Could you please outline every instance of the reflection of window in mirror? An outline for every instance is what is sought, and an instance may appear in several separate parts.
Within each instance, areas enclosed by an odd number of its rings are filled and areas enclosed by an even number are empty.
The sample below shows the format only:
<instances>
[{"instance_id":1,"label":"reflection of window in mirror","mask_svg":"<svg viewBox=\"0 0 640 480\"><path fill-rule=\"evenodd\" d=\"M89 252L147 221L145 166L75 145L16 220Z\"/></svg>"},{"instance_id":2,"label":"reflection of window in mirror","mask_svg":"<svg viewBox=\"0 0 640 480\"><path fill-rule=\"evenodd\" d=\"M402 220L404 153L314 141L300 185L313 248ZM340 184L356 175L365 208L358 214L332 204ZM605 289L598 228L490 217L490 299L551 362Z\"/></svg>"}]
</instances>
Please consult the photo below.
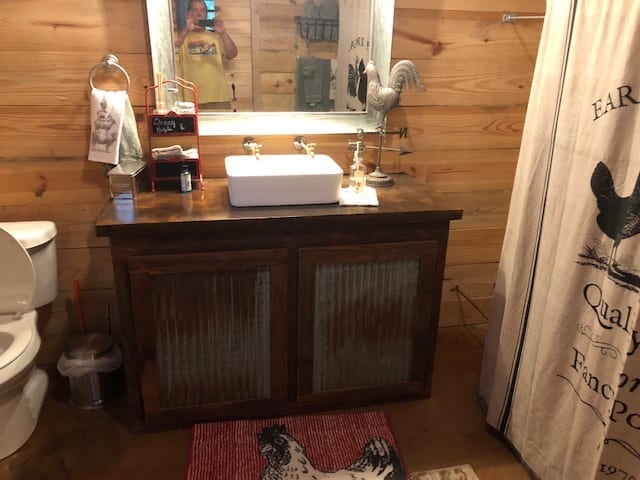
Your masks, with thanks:
<instances>
[{"instance_id":1,"label":"reflection of window in mirror","mask_svg":"<svg viewBox=\"0 0 640 480\"><path fill-rule=\"evenodd\" d=\"M176 75L196 85L198 90L198 101L200 110L233 110L235 84L228 82L225 66L238 55L238 49L221 14L224 10L212 0L172 0ZM188 97L183 100L194 100Z\"/></svg>"}]
</instances>

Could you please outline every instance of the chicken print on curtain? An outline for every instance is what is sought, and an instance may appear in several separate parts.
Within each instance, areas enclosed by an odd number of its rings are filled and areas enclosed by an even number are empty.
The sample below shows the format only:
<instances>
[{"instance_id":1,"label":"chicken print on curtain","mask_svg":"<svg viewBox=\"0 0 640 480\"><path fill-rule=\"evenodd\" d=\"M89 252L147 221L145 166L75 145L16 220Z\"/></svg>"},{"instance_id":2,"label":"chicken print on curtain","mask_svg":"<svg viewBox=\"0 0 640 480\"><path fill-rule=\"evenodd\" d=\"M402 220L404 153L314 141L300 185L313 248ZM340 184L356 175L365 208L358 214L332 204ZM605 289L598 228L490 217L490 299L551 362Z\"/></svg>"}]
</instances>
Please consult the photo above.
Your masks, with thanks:
<instances>
[{"instance_id":1,"label":"chicken print on curtain","mask_svg":"<svg viewBox=\"0 0 640 480\"><path fill-rule=\"evenodd\" d=\"M509 440L535 477L546 480L635 479L640 475L640 144L640 2L628 1L549 0L538 54L494 296L494 304L485 344L479 395L487 406L487 421Z\"/></svg>"},{"instance_id":2,"label":"chicken print on curtain","mask_svg":"<svg viewBox=\"0 0 640 480\"><path fill-rule=\"evenodd\" d=\"M638 176L630 196L622 197L616 190L614 178L606 164L599 162L594 170L591 179L591 188L596 198L599 212L596 218L597 224L605 235L613 241L611 251L608 257L601 252L596 246L586 245L581 257L585 259L585 264L590 264L600 269L607 269L610 278L623 287L634 290L640 287L640 277L637 269L632 265L621 265L616 260L616 253L621 241L640 234L640 173ZM640 102L630 96L631 88L627 86L622 86L628 93L623 96L619 96L619 106L626 106L623 101L628 100L632 105ZM608 103L613 107L613 101L609 95Z\"/></svg>"}]
</instances>

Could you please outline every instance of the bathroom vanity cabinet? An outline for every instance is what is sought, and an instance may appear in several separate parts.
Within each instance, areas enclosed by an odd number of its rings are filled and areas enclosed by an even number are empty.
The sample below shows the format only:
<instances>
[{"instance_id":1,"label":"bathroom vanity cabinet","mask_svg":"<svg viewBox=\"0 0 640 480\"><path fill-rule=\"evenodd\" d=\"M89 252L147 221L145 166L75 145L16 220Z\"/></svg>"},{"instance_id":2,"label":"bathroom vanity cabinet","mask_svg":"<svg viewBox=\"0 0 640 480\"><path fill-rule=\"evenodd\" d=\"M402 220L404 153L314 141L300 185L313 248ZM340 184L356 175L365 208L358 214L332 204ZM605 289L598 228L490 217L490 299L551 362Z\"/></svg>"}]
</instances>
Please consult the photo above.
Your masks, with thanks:
<instances>
[{"instance_id":1,"label":"bathroom vanity cabinet","mask_svg":"<svg viewBox=\"0 0 640 480\"><path fill-rule=\"evenodd\" d=\"M124 352L129 401L135 428L154 430L219 419L278 416L324 409L340 408L429 395L449 222L462 217L462 211L438 204L424 186L401 174L393 187L378 189L380 207L323 205L235 208L229 205L226 180L205 180L207 188L184 194L170 192L142 193L137 199L110 201L96 225L98 236L109 236L120 313L115 332Z\"/></svg>"}]
</instances>

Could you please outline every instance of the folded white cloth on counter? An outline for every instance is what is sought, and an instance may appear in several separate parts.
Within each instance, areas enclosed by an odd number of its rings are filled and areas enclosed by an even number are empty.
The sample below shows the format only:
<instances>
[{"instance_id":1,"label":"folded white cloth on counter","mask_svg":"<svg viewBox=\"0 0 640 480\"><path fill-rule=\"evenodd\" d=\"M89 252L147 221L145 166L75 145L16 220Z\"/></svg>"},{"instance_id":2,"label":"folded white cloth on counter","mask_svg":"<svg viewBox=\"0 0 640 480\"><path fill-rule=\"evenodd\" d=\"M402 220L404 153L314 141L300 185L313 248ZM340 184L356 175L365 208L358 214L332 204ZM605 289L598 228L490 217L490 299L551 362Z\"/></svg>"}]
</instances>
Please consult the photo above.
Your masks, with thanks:
<instances>
[{"instance_id":1,"label":"folded white cloth on counter","mask_svg":"<svg viewBox=\"0 0 640 480\"><path fill-rule=\"evenodd\" d=\"M159 159L173 157L181 157L183 151L181 145L175 145L167 147L160 147L152 148L151 154L153 159Z\"/></svg>"},{"instance_id":2,"label":"folded white cloth on counter","mask_svg":"<svg viewBox=\"0 0 640 480\"><path fill-rule=\"evenodd\" d=\"M182 158L189 159L197 159L199 156L198 149L194 147L194 148L187 149L182 151Z\"/></svg>"},{"instance_id":3,"label":"folded white cloth on counter","mask_svg":"<svg viewBox=\"0 0 640 480\"><path fill-rule=\"evenodd\" d=\"M341 188L339 195L339 204L346 206L378 206L379 204L376 191L373 187L365 186L362 192L357 193L350 187Z\"/></svg>"}]
</instances>

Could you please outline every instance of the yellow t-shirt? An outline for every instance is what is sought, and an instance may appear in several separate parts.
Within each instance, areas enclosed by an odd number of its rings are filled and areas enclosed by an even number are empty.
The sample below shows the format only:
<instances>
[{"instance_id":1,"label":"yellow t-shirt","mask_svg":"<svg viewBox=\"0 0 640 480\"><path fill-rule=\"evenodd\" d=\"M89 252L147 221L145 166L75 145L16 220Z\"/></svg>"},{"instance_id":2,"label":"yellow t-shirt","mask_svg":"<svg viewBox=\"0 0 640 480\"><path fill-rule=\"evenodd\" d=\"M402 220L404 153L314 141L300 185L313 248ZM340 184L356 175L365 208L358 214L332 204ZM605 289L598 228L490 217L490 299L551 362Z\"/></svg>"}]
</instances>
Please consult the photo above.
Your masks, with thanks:
<instances>
[{"instance_id":1,"label":"yellow t-shirt","mask_svg":"<svg viewBox=\"0 0 640 480\"><path fill-rule=\"evenodd\" d=\"M225 79L223 63L224 46L217 33L205 30L188 32L178 52L176 61L177 75L182 78L195 84L198 89L198 103L221 102L230 102L230 92Z\"/></svg>"}]
</instances>

